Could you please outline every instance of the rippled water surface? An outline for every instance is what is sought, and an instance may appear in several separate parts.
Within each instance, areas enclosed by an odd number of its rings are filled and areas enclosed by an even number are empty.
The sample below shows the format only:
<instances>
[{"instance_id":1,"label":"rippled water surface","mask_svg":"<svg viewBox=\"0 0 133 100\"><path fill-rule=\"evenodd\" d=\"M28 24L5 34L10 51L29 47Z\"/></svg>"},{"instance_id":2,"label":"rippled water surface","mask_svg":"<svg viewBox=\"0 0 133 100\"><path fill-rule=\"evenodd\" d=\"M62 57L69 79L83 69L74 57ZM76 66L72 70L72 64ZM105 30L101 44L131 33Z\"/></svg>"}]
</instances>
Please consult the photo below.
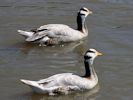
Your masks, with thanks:
<instances>
[{"instance_id":1,"label":"rippled water surface","mask_svg":"<svg viewBox=\"0 0 133 100\"><path fill-rule=\"evenodd\" d=\"M133 36L133 0L0 0L0 99L3 100L133 100ZM84 52L89 48L94 48L102 52L104 56L97 58L95 62L95 68L97 72L99 79L99 85L91 91L73 93L69 95L62 95L53 97L46 95L41 95L33 93L30 88L22 84L19 80L20 78L35 80L42 79L57 73L67 72L71 72L76 73L81 75L84 73L83 56ZM40 47L36 45L25 43L23 37L17 34L17 30L20 29L26 30L37 27L44 24L53 23L60 23L69 25L74 28L76 28L76 17L77 11L83 6L84 6L93 11L93 15L89 16L86 21L89 31L89 35L85 40L78 43L73 43L67 44L63 47L58 46L54 47Z\"/></svg>"}]
</instances>

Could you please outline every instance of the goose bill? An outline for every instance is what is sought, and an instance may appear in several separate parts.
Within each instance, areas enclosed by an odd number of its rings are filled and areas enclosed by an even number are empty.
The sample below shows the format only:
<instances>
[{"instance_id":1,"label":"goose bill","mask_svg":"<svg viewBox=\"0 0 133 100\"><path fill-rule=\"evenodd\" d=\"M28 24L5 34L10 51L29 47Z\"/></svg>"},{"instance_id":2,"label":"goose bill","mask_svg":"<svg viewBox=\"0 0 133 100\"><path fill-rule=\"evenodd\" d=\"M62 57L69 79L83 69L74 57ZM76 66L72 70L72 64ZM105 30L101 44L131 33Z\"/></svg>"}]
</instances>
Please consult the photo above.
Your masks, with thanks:
<instances>
[{"instance_id":1,"label":"goose bill","mask_svg":"<svg viewBox=\"0 0 133 100\"><path fill-rule=\"evenodd\" d=\"M97 56L99 56L104 55L102 53L98 52L97 51Z\"/></svg>"}]
</instances>

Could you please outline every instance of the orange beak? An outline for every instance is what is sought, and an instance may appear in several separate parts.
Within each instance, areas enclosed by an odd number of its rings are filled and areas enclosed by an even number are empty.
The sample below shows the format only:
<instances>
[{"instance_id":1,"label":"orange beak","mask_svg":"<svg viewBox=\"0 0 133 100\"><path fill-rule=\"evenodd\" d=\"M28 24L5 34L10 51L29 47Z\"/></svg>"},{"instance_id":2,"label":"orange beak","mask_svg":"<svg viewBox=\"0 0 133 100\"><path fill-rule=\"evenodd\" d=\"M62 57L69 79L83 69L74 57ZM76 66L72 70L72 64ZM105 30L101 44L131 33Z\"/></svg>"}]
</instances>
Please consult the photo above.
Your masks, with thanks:
<instances>
[{"instance_id":1,"label":"orange beak","mask_svg":"<svg viewBox=\"0 0 133 100\"><path fill-rule=\"evenodd\" d=\"M99 56L104 55L102 53L98 52L97 51L97 56Z\"/></svg>"}]
</instances>

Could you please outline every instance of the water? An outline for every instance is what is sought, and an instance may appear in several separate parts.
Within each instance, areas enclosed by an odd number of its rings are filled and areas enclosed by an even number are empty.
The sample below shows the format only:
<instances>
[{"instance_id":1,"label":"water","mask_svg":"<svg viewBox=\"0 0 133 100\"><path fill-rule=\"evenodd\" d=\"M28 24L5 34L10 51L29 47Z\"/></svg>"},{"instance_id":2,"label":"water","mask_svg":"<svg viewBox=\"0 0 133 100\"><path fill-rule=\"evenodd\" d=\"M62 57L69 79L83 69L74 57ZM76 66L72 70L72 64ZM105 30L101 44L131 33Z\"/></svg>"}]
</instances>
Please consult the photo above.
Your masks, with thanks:
<instances>
[{"instance_id":1,"label":"water","mask_svg":"<svg viewBox=\"0 0 133 100\"><path fill-rule=\"evenodd\" d=\"M133 100L133 78L132 80L133 72L133 52L132 54L133 48L133 33L132 35L133 30L132 25L133 27L133 1L131 0L67 0L11 0L1 0L0 3L0 81L0 96L1 100L69 100L129 100ZM81 75L84 73L83 56L84 52L89 48L94 48L102 52L104 56L97 58L94 65L98 75L99 79L99 85L94 89L90 91L83 92L73 93L69 95L64 95L53 97L46 95L41 95L33 93L28 87L23 84L18 80L22 78L27 79L36 80L50 76L57 73L67 72L71 72L76 73ZM37 27L44 24L53 23L61 23L69 25L75 28L76 26L76 14L78 9L83 6L85 6L93 11L93 15L87 17L87 24L89 31L89 35L84 41L77 43L73 43L67 44L63 47L58 46L54 47L40 47L37 45L28 44L24 42L24 38L17 34L16 30L21 29L26 30Z\"/></svg>"}]
</instances>

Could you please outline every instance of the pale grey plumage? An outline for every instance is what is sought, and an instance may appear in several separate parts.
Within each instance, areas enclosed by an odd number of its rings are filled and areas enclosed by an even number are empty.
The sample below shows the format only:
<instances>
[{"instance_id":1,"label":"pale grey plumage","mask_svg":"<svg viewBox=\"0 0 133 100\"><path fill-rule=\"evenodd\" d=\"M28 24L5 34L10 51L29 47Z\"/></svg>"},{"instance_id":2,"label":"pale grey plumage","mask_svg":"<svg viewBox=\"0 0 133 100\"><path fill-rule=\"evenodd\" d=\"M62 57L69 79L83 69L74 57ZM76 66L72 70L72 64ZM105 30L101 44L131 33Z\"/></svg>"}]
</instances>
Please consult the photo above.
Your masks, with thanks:
<instances>
[{"instance_id":1,"label":"pale grey plumage","mask_svg":"<svg viewBox=\"0 0 133 100\"><path fill-rule=\"evenodd\" d=\"M19 34L20 34L26 37L26 41L31 42L35 42L44 43L53 44L51 43L56 44L56 43L59 44L61 42L70 42L77 41L82 39L88 35L88 31L86 26L85 23L85 19L87 16L87 15L92 13L91 11L84 7L83 8L82 7L78 13L77 20L77 29L73 29L70 27L66 25L60 24L52 24L44 25L36 29L29 31L31 32L26 31L18 30Z\"/></svg>"},{"instance_id":2,"label":"pale grey plumage","mask_svg":"<svg viewBox=\"0 0 133 100\"><path fill-rule=\"evenodd\" d=\"M85 58L85 68L86 72L84 76L80 76L72 73L65 73L57 74L45 79L42 79L38 81L22 80L24 79L20 80L25 84L29 85L33 90L34 91L40 93L49 93L50 95L54 95L56 93L68 93L68 91L75 90L84 90L91 89L96 86L97 82L98 84L98 79L94 69L92 65L93 65L93 60L99 55L100 55L102 54L93 49L89 49L89 51L87 51L84 58Z\"/></svg>"}]
</instances>

